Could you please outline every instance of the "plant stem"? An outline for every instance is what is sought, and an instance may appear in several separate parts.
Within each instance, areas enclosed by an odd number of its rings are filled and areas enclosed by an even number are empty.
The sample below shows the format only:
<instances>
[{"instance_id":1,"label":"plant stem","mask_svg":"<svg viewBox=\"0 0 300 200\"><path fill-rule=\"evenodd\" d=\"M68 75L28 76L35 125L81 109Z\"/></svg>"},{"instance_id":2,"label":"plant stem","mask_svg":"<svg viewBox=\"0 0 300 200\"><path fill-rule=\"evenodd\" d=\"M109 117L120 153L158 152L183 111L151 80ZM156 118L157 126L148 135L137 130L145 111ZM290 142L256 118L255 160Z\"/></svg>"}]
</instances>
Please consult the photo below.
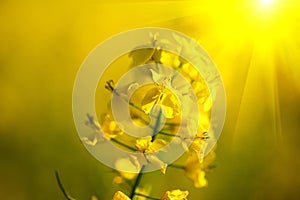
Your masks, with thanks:
<instances>
[{"instance_id":1,"label":"plant stem","mask_svg":"<svg viewBox=\"0 0 300 200\"><path fill-rule=\"evenodd\" d=\"M180 126L182 124L178 123L166 122L165 125L174 126ZM184 124L183 123L183 125L184 125Z\"/></svg>"},{"instance_id":2,"label":"plant stem","mask_svg":"<svg viewBox=\"0 0 300 200\"><path fill-rule=\"evenodd\" d=\"M135 151L137 150L135 148L128 145L115 139L116 138L114 138L109 139L113 142L118 144L130 150Z\"/></svg>"},{"instance_id":3,"label":"plant stem","mask_svg":"<svg viewBox=\"0 0 300 200\"><path fill-rule=\"evenodd\" d=\"M131 199L136 195L135 191L139 184L141 180L145 166L143 166L140 171L138 175L131 191L130 198ZM156 120L155 127L153 129L153 133L152 140L151 139L152 143L155 139L157 135L158 134L155 134L158 128L161 118L162 111L161 108L157 117L157 122Z\"/></svg>"},{"instance_id":4,"label":"plant stem","mask_svg":"<svg viewBox=\"0 0 300 200\"><path fill-rule=\"evenodd\" d=\"M143 109L139 107L132 102L129 101L129 105L138 110L142 112L144 112L144 110L141 110Z\"/></svg>"},{"instance_id":5,"label":"plant stem","mask_svg":"<svg viewBox=\"0 0 300 200\"><path fill-rule=\"evenodd\" d=\"M181 169L185 170L185 166L181 165L174 164L171 164L167 166L169 167L173 167L174 168Z\"/></svg>"},{"instance_id":6,"label":"plant stem","mask_svg":"<svg viewBox=\"0 0 300 200\"><path fill-rule=\"evenodd\" d=\"M62 192L64 196L67 200L75 200L75 198L71 197L66 191L64 188L62 183L60 179L58 171L55 171L55 173L56 179L60 189Z\"/></svg>"},{"instance_id":7,"label":"plant stem","mask_svg":"<svg viewBox=\"0 0 300 200\"><path fill-rule=\"evenodd\" d=\"M159 111L155 125L155 127L153 129L152 136L152 140L151 141L153 142L157 136L157 130L160 124L162 112L162 109L159 110L161 111Z\"/></svg>"},{"instance_id":8,"label":"plant stem","mask_svg":"<svg viewBox=\"0 0 300 200\"><path fill-rule=\"evenodd\" d=\"M131 200L135 195L136 194L135 191L137 188L141 180L144 169L144 166L143 166L138 174L138 175L133 186L129 197L130 197Z\"/></svg>"},{"instance_id":9,"label":"plant stem","mask_svg":"<svg viewBox=\"0 0 300 200\"><path fill-rule=\"evenodd\" d=\"M159 134L172 137L179 137L179 136L174 134L168 133L161 131L156 134Z\"/></svg>"}]
</instances>

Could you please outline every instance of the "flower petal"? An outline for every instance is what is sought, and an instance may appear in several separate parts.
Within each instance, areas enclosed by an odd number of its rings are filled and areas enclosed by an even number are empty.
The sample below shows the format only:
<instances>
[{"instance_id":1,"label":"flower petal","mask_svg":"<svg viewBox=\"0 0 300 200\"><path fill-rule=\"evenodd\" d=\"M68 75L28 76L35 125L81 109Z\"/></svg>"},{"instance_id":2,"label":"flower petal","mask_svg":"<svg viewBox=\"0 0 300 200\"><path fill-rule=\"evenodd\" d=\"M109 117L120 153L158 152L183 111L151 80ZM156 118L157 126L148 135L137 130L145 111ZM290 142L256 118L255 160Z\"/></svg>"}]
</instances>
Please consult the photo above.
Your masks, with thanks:
<instances>
[{"instance_id":1,"label":"flower petal","mask_svg":"<svg viewBox=\"0 0 300 200\"><path fill-rule=\"evenodd\" d=\"M176 190L168 191L163 195L162 200L187 200L186 196L187 197L189 193L188 191L182 191L178 189Z\"/></svg>"},{"instance_id":2,"label":"flower petal","mask_svg":"<svg viewBox=\"0 0 300 200\"><path fill-rule=\"evenodd\" d=\"M130 200L130 198L122 192L121 191L117 191L114 195L113 200Z\"/></svg>"},{"instance_id":3,"label":"flower petal","mask_svg":"<svg viewBox=\"0 0 300 200\"><path fill-rule=\"evenodd\" d=\"M155 166L159 168L160 168L161 171L164 175L166 171L166 169L168 165L162 161L156 156L152 154L146 154L146 156L147 160Z\"/></svg>"}]
</instances>

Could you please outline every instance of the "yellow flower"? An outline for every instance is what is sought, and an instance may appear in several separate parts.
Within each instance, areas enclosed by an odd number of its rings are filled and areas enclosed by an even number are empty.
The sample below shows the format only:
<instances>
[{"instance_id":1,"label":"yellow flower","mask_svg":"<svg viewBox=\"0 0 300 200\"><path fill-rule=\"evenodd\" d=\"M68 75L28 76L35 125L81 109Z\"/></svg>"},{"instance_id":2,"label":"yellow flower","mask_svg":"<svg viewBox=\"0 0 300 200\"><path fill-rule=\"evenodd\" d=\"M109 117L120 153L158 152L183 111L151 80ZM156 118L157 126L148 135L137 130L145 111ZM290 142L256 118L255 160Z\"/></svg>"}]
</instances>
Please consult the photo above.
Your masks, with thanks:
<instances>
[{"instance_id":1,"label":"yellow flower","mask_svg":"<svg viewBox=\"0 0 300 200\"><path fill-rule=\"evenodd\" d=\"M130 198L122 192L121 191L117 191L114 195L113 200L130 200Z\"/></svg>"},{"instance_id":2,"label":"yellow flower","mask_svg":"<svg viewBox=\"0 0 300 200\"><path fill-rule=\"evenodd\" d=\"M169 88L171 88L172 76L168 73L159 71L159 69L157 73L155 70L151 69L150 70L154 84L150 84L143 87L138 90L142 90L143 94L143 98L141 102L141 107L143 111L147 114L148 114L152 111L154 106L159 104L163 109L166 117L169 118L173 118L179 115L180 109L180 105L178 101L176 96L174 94Z\"/></svg>"},{"instance_id":3,"label":"yellow flower","mask_svg":"<svg viewBox=\"0 0 300 200\"><path fill-rule=\"evenodd\" d=\"M148 149L151 144L152 146L152 142L151 141L152 137L150 136L147 137L139 139L136 140L136 144L135 145L138 151L141 152L146 152Z\"/></svg>"},{"instance_id":4,"label":"yellow flower","mask_svg":"<svg viewBox=\"0 0 300 200\"><path fill-rule=\"evenodd\" d=\"M164 175L166 171L168 165L159 159L156 155L152 154L147 154L146 156L147 160L155 166L161 169L160 170Z\"/></svg>"},{"instance_id":5,"label":"yellow flower","mask_svg":"<svg viewBox=\"0 0 300 200\"><path fill-rule=\"evenodd\" d=\"M204 171L203 171L199 168L196 169L190 172L186 173L188 178L189 178L194 181L194 186L197 188L202 188L207 186L208 184L207 180L205 176L206 175Z\"/></svg>"},{"instance_id":6,"label":"yellow flower","mask_svg":"<svg viewBox=\"0 0 300 200\"><path fill-rule=\"evenodd\" d=\"M120 175L121 176L117 175L119 176L115 176L113 179L113 184L118 185L119 185L125 182L124 178Z\"/></svg>"},{"instance_id":7,"label":"yellow flower","mask_svg":"<svg viewBox=\"0 0 300 200\"><path fill-rule=\"evenodd\" d=\"M208 172L210 171L212 166L215 159L215 154L212 150L205 158L200 160L199 157L196 152L192 153L188 158L185 165L186 176L194 182L194 186L197 188L207 187L208 183L205 176L206 176L206 172Z\"/></svg>"},{"instance_id":8,"label":"yellow flower","mask_svg":"<svg viewBox=\"0 0 300 200\"><path fill-rule=\"evenodd\" d=\"M115 121L111 119L110 115L108 113L105 117L102 126L100 126L98 122L94 119L94 117L88 114L87 115L88 119L85 124L94 130L94 134L93 134L92 138L86 137L81 137L82 142L83 142L88 145L93 146L94 146L99 142L101 142L109 140L118 136L118 135L122 135L123 133L118 127Z\"/></svg>"},{"instance_id":9,"label":"yellow flower","mask_svg":"<svg viewBox=\"0 0 300 200\"><path fill-rule=\"evenodd\" d=\"M152 137L150 136L149 136L139 139L136 140L136 147L139 152L148 153L156 152L157 151L164 147L167 143L167 142L161 139L156 139L152 142L151 143Z\"/></svg>"},{"instance_id":10,"label":"yellow flower","mask_svg":"<svg viewBox=\"0 0 300 200\"><path fill-rule=\"evenodd\" d=\"M123 133L119 127L118 127L116 123L111 117L108 113L105 117L101 127L104 134L107 139L109 139L117 137L118 135L122 135Z\"/></svg>"},{"instance_id":11,"label":"yellow flower","mask_svg":"<svg viewBox=\"0 0 300 200\"><path fill-rule=\"evenodd\" d=\"M197 133L197 124L192 120L190 120L186 122L187 126L187 130L177 135L180 137L176 138L175 137L175 142L182 145L186 152L196 152L199 156L199 158L203 158L204 157L204 153L207 145L206 139L207 141L208 137L207 132ZM195 135L196 133L196 137Z\"/></svg>"},{"instance_id":12,"label":"yellow flower","mask_svg":"<svg viewBox=\"0 0 300 200\"><path fill-rule=\"evenodd\" d=\"M98 142L98 139L96 134L95 134L92 139L90 139L87 137L81 137L81 141L86 144L91 146L95 146Z\"/></svg>"},{"instance_id":13,"label":"yellow flower","mask_svg":"<svg viewBox=\"0 0 300 200\"><path fill-rule=\"evenodd\" d=\"M168 191L163 195L162 200L187 200L186 196L187 197L189 193L188 191L182 191L178 189L176 190Z\"/></svg>"},{"instance_id":14,"label":"yellow flower","mask_svg":"<svg viewBox=\"0 0 300 200\"><path fill-rule=\"evenodd\" d=\"M166 145L166 141L165 141L161 139L156 139L152 142L151 143L152 137L150 136L136 140L136 145L135 145L138 151L144 153L143 156L144 154L145 159L151 163L155 166L159 168L160 168L162 173L165 173L167 166L167 164L162 161L156 156L156 152Z\"/></svg>"},{"instance_id":15,"label":"yellow flower","mask_svg":"<svg viewBox=\"0 0 300 200\"><path fill-rule=\"evenodd\" d=\"M190 148L191 146L191 150L192 149L196 152L200 152L201 148L202 150L203 144L204 143L206 142L201 138L197 137L192 141Z\"/></svg>"},{"instance_id":16,"label":"yellow flower","mask_svg":"<svg viewBox=\"0 0 300 200\"><path fill-rule=\"evenodd\" d=\"M98 200L98 198L97 197L93 195L91 198L91 200Z\"/></svg>"},{"instance_id":17,"label":"yellow flower","mask_svg":"<svg viewBox=\"0 0 300 200\"><path fill-rule=\"evenodd\" d=\"M209 138L207 131L202 133L197 135L192 142L190 146L190 147L198 156L200 162L202 162L205 154L206 148L207 150L207 145L208 145L207 141Z\"/></svg>"},{"instance_id":18,"label":"yellow flower","mask_svg":"<svg viewBox=\"0 0 300 200\"><path fill-rule=\"evenodd\" d=\"M165 64L163 65L167 66L174 67L174 68L179 66L180 64L179 56L175 54L165 51L162 51L161 54L160 62Z\"/></svg>"}]
</instances>

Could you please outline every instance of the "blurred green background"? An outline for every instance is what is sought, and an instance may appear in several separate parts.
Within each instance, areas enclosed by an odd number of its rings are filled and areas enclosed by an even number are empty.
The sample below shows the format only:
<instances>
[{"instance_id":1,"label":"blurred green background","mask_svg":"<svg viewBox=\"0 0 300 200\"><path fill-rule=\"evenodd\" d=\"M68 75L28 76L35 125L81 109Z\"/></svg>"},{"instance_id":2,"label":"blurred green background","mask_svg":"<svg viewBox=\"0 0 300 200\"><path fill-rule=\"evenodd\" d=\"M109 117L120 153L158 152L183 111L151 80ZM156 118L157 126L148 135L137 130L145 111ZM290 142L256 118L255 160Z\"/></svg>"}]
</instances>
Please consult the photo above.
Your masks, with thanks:
<instances>
[{"instance_id":1,"label":"blurred green background","mask_svg":"<svg viewBox=\"0 0 300 200\"><path fill-rule=\"evenodd\" d=\"M237 0L225 1L145 1L118 0L111 3L103 1L33 1L24 2L4 0L0 2L0 137L0 199L64 199L56 183L54 171L59 170L64 185L71 194L79 199L89 199L92 194L103 200L111 199L115 191L122 189L112 183L115 174L92 157L81 143L75 129L72 116L72 88L77 71L84 59L95 46L108 37L129 29L148 26L157 26L175 29L197 39L209 53L218 67L223 78L227 93L227 115L224 130L218 142L217 155L218 166L213 173L208 175L209 187L204 189L194 189L192 182L176 169L169 168L164 176L157 172L145 174L141 184L153 183L152 196L160 196L167 190L180 188L190 190L189 199L238 199L300 199L299 151L300 147L300 67L300 29L299 4L296 0L258 1Z\"/></svg>"}]
</instances>

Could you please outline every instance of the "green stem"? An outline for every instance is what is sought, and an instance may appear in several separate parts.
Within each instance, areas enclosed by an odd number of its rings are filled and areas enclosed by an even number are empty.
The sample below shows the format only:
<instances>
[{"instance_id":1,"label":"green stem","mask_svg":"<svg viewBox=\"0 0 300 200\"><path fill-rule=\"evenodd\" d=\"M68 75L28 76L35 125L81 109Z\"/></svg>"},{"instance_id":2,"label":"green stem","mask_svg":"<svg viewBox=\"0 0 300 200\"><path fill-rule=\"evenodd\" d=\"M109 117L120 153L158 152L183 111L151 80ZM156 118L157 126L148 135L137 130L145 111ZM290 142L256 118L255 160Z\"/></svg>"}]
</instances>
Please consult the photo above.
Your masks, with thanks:
<instances>
[{"instance_id":1,"label":"green stem","mask_svg":"<svg viewBox=\"0 0 300 200\"><path fill-rule=\"evenodd\" d=\"M145 113L146 114L144 110L138 106L133 103L134 102L129 102L129 105L141 112ZM140 118L145 124L149 124L149 122L142 118ZM150 116L155 117L155 116L150 113L149 114Z\"/></svg>"},{"instance_id":2,"label":"green stem","mask_svg":"<svg viewBox=\"0 0 300 200\"><path fill-rule=\"evenodd\" d=\"M162 131L161 131L156 134L159 134L172 137L180 137L180 136L173 134ZM207 136L197 136L193 138L191 136L191 139L199 138L203 140L206 140L210 138Z\"/></svg>"},{"instance_id":3,"label":"green stem","mask_svg":"<svg viewBox=\"0 0 300 200\"><path fill-rule=\"evenodd\" d=\"M138 174L138 175L133 186L129 197L130 197L131 200L136 194L135 192L141 180L144 169L144 166L143 166Z\"/></svg>"},{"instance_id":4,"label":"green stem","mask_svg":"<svg viewBox=\"0 0 300 200\"><path fill-rule=\"evenodd\" d=\"M106 81L107 87L109 90L110 91L114 93L118 96L121 96L115 89L108 80L107 83ZM137 110L142 112L145 113L145 111L143 109L136 105L132 102L129 101L129 105L134 108L137 109ZM139 118L146 124L150 123L149 122L142 118ZM123 97L122 100L126 101Z\"/></svg>"},{"instance_id":5,"label":"green stem","mask_svg":"<svg viewBox=\"0 0 300 200\"><path fill-rule=\"evenodd\" d=\"M159 134L172 137L180 137L177 135L173 135L175 134L168 133L161 131L156 134Z\"/></svg>"},{"instance_id":6,"label":"green stem","mask_svg":"<svg viewBox=\"0 0 300 200\"><path fill-rule=\"evenodd\" d=\"M138 110L142 112L144 112L144 110L143 110L139 107L133 103L131 102L129 102L129 105Z\"/></svg>"},{"instance_id":7,"label":"green stem","mask_svg":"<svg viewBox=\"0 0 300 200\"><path fill-rule=\"evenodd\" d=\"M155 139L157 135L156 132L157 134L157 130L160 124L162 114L162 110L160 108L160 111L159 111L155 125L154 129L153 127L152 140L151 139L152 143Z\"/></svg>"},{"instance_id":8,"label":"green stem","mask_svg":"<svg viewBox=\"0 0 300 200\"><path fill-rule=\"evenodd\" d=\"M66 191L64 188L62 183L60 179L58 171L55 171L55 173L56 179L60 189L62 192L64 196L67 200L75 200L75 198L71 197Z\"/></svg>"},{"instance_id":9,"label":"green stem","mask_svg":"<svg viewBox=\"0 0 300 200\"><path fill-rule=\"evenodd\" d=\"M109 139L113 142L118 144L130 150L135 151L137 150L135 148L128 145L115 139L116 138L114 138Z\"/></svg>"},{"instance_id":10,"label":"green stem","mask_svg":"<svg viewBox=\"0 0 300 200\"><path fill-rule=\"evenodd\" d=\"M131 191L130 198L131 200L136 194L135 192L137 188L140 183L143 173L143 172L145 168L145 166L143 166L140 171L138 175ZM161 118L162 110L160 109L157 120L155 124L155 127L153 128L153 132L152 141L151 139L152 143L155 139L157 135L158 134L155 134L157 131L159 124L161 120Z\"/></svg>"},{"instance_id":11,"label":"green stem","mask_svg":"<svg viewBox=\"0 0 300 200\"><path fill-rule=\"evenodd\" d=\"M167 166L169 167L173 167L174 168L181 169L185 170L185 166L181 165L174 164L171 164Z\"/></svg>"}]
</instances>

